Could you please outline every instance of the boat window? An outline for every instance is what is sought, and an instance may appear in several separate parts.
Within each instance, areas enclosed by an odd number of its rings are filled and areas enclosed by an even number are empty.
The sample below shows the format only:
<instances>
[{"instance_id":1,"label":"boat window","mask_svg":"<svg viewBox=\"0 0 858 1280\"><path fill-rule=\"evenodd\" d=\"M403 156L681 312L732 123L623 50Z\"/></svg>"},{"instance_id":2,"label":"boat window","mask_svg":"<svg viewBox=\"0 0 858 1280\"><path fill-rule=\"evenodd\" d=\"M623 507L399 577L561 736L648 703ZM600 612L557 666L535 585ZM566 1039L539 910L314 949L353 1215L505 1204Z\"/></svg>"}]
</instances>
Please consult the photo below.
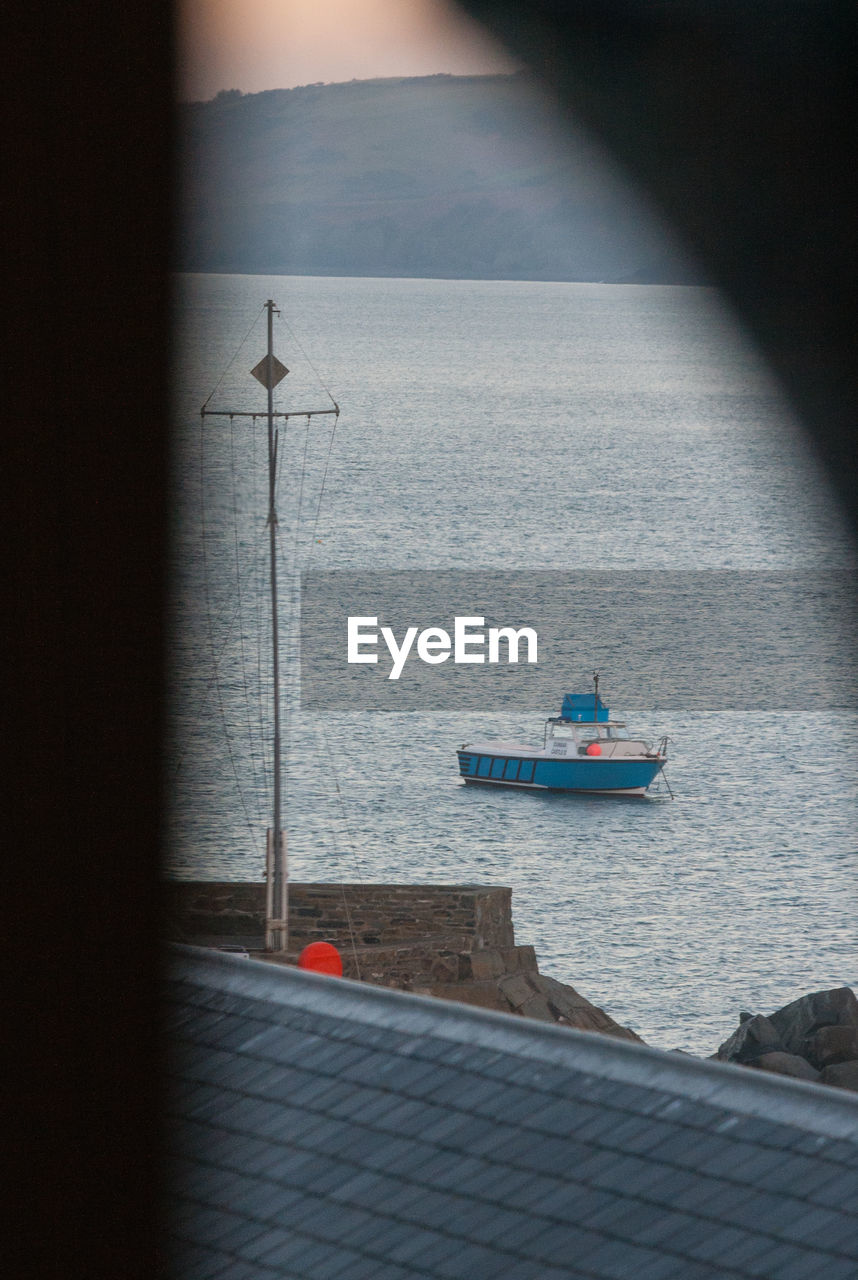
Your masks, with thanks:
<instances>
[{"instance_id":1,"label":"boat window","mask_svg":"<svg viewBox=\"0 0 858 1280\"><path fill-rule=\"evenodd\" d=\"M625 727L612 724L585 724L580 727L579 738L583 741L593 741L597 739L628 739L628 734Z\"/></svg>"},{"instance_id":2,"label":"boat window","mask_svg":"<svg viewBox=\"0 0 858 1280\"><path fill-rule=\"evenodd\" d=\"M573 730L570 726L560 725L554 725L552 728L551 736L559 739L563 738L570 739L574 738L575 734Z\"/></svg>"}]
</instances>

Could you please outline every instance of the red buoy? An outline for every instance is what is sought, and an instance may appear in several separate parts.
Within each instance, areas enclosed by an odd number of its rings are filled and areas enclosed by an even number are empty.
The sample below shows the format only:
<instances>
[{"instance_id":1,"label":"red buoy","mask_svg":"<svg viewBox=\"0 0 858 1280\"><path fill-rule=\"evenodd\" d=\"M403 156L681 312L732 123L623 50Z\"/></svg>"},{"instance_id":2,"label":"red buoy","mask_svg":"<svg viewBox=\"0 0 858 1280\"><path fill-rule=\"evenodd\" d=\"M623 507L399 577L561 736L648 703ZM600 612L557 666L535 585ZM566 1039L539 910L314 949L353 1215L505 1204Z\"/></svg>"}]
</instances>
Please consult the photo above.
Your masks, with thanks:
<instances>
[{"instance_id":1,"label":"red buoy","mask_svg":"<svg viewBox=\"0 0 858 1280\"><path fill-rule=\"evenodd\" d=\"M320 973L338 976L342 976L343 968L341 956L336 947L326 941L316 941L305 946L299 956L298 963L299 967Z\"/></svg>"},{"instance_id":2,"label":"red buoy","mask_svg":"<svg viewBox=\"0 0 858 1280\"><path fill-rule=\"evenodd\" d=\"M593 742L586 747L586 754L591 757L600 756L602 753L602 749L599 743Z\"/></svg>"}]
</instances>

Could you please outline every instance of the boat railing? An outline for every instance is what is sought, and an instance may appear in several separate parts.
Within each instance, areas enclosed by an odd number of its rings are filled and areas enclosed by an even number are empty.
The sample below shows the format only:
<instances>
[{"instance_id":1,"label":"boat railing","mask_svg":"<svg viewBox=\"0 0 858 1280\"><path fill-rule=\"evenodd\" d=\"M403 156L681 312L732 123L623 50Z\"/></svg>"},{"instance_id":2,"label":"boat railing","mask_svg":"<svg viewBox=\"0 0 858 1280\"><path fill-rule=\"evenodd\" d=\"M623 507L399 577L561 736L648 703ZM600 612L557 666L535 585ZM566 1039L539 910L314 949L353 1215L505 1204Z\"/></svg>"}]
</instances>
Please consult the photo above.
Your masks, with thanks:
<instances>
[{"instance_id":1,"label":"boat railing","mask_svg":"<svg viewBox=\"0 0 858 1280\"><path fill-rule=\"evenodd\" d=\"M635 758L649 754L652 750L650 743L642 739L600 739L593 740L601 749L598 758L603 760L612 758L616 755L620 758ZM586 754L588 743L582 742L579 748L579 754Z\"/></svg>"}]
</instances>

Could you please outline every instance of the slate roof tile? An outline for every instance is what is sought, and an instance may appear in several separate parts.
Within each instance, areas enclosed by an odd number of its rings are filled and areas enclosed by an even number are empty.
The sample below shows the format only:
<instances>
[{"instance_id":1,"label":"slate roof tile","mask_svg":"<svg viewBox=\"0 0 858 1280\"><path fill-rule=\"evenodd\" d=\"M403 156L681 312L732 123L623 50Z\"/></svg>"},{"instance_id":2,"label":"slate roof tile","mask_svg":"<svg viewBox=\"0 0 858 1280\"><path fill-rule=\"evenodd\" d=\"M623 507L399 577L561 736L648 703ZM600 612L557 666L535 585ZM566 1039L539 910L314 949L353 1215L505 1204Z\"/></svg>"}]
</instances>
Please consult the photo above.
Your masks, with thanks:
<instances>
[{"instance_id":1,"label":"slate roof tile","mask_svg":"<svg viewBox=\"0 0 858 1280\"><path fill-rule=\"evenodd\" d=\"M575 1267L582 1267L587 1263L588 1257L605 1243L605 1237L581 1228L577 1224L565 1225L558 1224L548 1228L522 1248L522 1253L549 1264L568 1265L572 1262Z\"/></svg>"},{"instance_id":2,"label":"slate roof tile","mask_svg":"<svg viewBox=\"0 0 858 1280\"><path fill-rule=\"evenodd\" d=\"M465 1118L460 1112L425 1104L425 1124L418 1135L427 1143L442 1145L452 1142L460 1131Z\"/></svg>"},{"instance_id":3,"label":"slate roof tile","mask_svg":"<svg viewBox=\"0 0 858 1280\"><path fill-rule=\"evenodd\" d=\"M807 1251L790 1245L774 1243L754 1257L746 1258L742 1264L743 1269L751 1275L768 1278L779 1278L786 1267L805 1261L808 1255ZM822 1266L825 1276L828 1274L828 1260L822 1264L818 1254L816 1254L816 1264L818 1269ZM724 1260L729 1264L731 1258Z\"/></svg>"},{"instance_id":4,"label":"slate roof tile","mask_svg":"<svg viewBox=\"0 0 858 1280\"><path fill-rule=\"evenodd\" d=\"M457 1122L454 1128L449 1129L438 1121L419 1135L426 1141L453 1150L467 1152L475 1156L493 1159L493 1153L498 1144L495 1140L498 1136L496 1132L497 1127L488 1119L456 1111L451 1114L456 1117Z\"/></svg>"},{"instance_id":5,"label":"slate roof tile","mask_svg":"<svg viewBox=\"0 0 858 1280\"><path fill-rule=\"evenodd\" d=\"M505 1254L485 1246L468 1244L446 1258L437 1258L433 1260L431 1274L451 1280L462 1280L462 1276L486 1278L493 1277L505 1260Z\"/></svg>"},{"instance_id":6,"label":"slate roof tile","mask_svg":"<svg viewBox=\"0 0 858 1280\"><path fill-rule=\"evenodd\" d=\"M245 1245L258 1237L264 1229L259 1222L246 1217L240 1225L235 1226L217 1241L217 1246L225 1256L238 1255Z\"/></svg>"},{"instance_id":7,"label":"slate roof tile","mask_svg":"<svg viewBox=\"0 0 858 1280\"><path fill-rule=\"evenodd\" d=\"M611 1119L604 1109L569 1098L558 1098L546 1097L542 1106L531 1096L531 1104L529 1110L524 1107L521 1122L524 1127L551 1134L560 1134L578 1137L582 1128L596 1119L601 1126Z\"/></svg>"},{"instance_id":8,"label":"slate roof tile","mask_svg":"<svg viewBox=\"0 0 858 1280\"><path fill-rule=\"evenodd\" d=\"M739 1116L724 1112L720 1107L717 1111L717 1122L709 1126L717 1132L728 1133L744 1142L785 1150L789 1150L795 1142L798 1135L795 1128L756 1116Z\"/></svg>"},{"instance_id":9,"label":"slate roof tile","mask_svg":"<svg viewBox=\"0 0 858 1280\"><path fill-rule=\"evenodd\" d=\"M781 1227L781 1234L788 1239L827 1246L837 1238L838 1227L848 1228L849 1224L836 1211L823 1206L805 1204L786 1222ZM858 1248L858 1238L855 1246Z\"/></svg>"},{"instance_id":10,"label":"slate roof tile","mask_svg":"<svg viewBox=\"0 0 858 1280\"><path fill-rule=\"evenodd\" d=\"M858 1218L853 1214L837 1214L837 1220L830 1220L829 1225L823 1228L824 1234L823 1240L813 1242L823 1248L827 1248L836 1253L842 1253L853 1259L858 1260Z\"/></svg>"},{"instance_id":11,"label":"slate roof tile","mask_svg":"<svg viewBox=\"0 0 858 1280\"><path fill-rule=\"evenodd\" d=\"M748 1195L748 1188L734 1183L713 1181L712 1179L700 1177L690 1179L687 1185L672 1196L672 1205L674 1209L688 1211L709 1219L720 1219L724 1221L731 1221L727 1215L735 1208L745 1206Z\"/></svg>"},{"instance_id":12,"label":"slate roof tile","mask_svg":"<svg viewBox=\"0 0 858 1280\"><path fill-rule=\"evenodd\" d=\"M533 1209L542 1216L585 1224L589 1227L597 1216L616 1205L617 1197L598 1188L569 1181L564 1183L553 1192L542 1197L533 1204Z\"/></svg>"},{"instance_id":13,"label":"slate roof tile","mask_svg":"<svg viewBox=\"0 0 858 1280\"><path fill-rule=\"evenodd\" d=\"M502 1224L496 1227L493 1241L496 1247L521 1252L527 1252L549 1227L546 1221L534 1214L529 1216L522 1211L514 1213L507 1213Z\"/></svg>"},{"instance_id":14,"label":"slate roof tile","mask_svg":"<svg viewBox=\"0 0 858 1280\"><path fill-rule=\"evenodd\" d=\"M672 1179L678 1182L680 1191L690 1180L680 1172L666 1165L648 1161L636 1155L617 1153L610 1153L611 1158L590 1165L590 1177L595 1184L607 1190L615 1190L630 1196L645 1196L650 1198L660 1182ZM575 1165L576 1177L580 1176L581 1165ZM601 1156L606 1154L600 1151L593 1154Z\"/></svg>"},{"instance_id":15,"label":"slate roof tile","mask_svg":"<svg viewBox=\"0 0 858 1280\"><path fill-rule=\"evenodd\" d=\"M221 1014L217 1025L211 1024L209 1034L200 1038L196 1043L233 1051L244 1054L247 1040L270 1029L270 1024L247 1022L239 1018L230 1018Z\"/></svg>"},{"instance_id":16,"label":"slate roof tile","mask_svg":"<svg viewBox=\"0 0 858 1280\"><path fill-rule=\"evenodd\" d=\"M431 1248L435 1251L430 1255L439 1261L451 1258L462 1251L463 1241L453 1241L449 1236L412 1225L409 1229L407 1237L395 1247L387 1250L388 1257L393 1261L401 1264L412 1263L417 1266L426 1266L425 1258Z\"/></svg>"},{"instance_id":17,"label":"slate roof tile","mask_svg":"<svg viewBox=\"0 0 858 1280\"><path fill-rule=\"evenodd\" d=\"M338 1074L340 1079L371 1086L378 1088L387 1085L391 1076L398 1070L400 1063L392 1053L384 1053L376 1048L347 1065ZM431 1072L435 1069L432 1065L423 1063L413 1059L403 1060L402 1066L412 1065L416 1074L421 1076Z\"/></svg>"},{"instance_id":18,"label":"slate roof tile","mask_svg":"<svg viewBox=\"0 0 858 1280\"><path fill-rule=\"evenodd\" d=\"M723 1263L724 1259L718 1255L728 1248L734 1251L741 1251L751 1242L757 1248L760 1244L759 1237L724 1227L719 1224L684 1215L684 1221L678 1223L673 1218L673 1228L669 1233L660 1235L659 1242L666 1252L695 1259L704 1262L712 1260L713 1250L719 1262Z\"/></svg>"},{"instance_id":19,"label":"slate roof tile","mask_svg":"<svg viewBox=\"0 0 858 1280\"><path fill-rule=\"evenodd\" d=\"M496 1095L496 1091L491 1083L481 1076L470 1076L463 1071L458 1072L435 1084L433 1088L424 1095L429 1100L438 1105L449 1105L464 1111L470 1111L481 1100Z\"/></svg>"},{"instance_id":20,"label":"slate roof tile","mask_svg":"<svg viewBox=\"0 0 858 1280\"><path fill-rule=\"evenodd\" d=\"M322 1111L344 1093L341 1079L324 1076L316 1077L305 1073L295 1080L289 1094L291 1105L300 1108L310 1108L315 1111Z\"/></svg>"},{"instance_id":21,"label":"slate roof tile","mask_svg":"<svg viewBox=\"0 0 858 1280\"><path fill-rule=\"evenodd\" d=\"M322 1201L314 1211L303 1214L295 1219L297 1226L306 1233L330 1242L341 1242L350 1243L362 1229L377 1220L377 1211L339 1204L333 1212L328 1201Z\"/></svg>"},{"instance_id":22,"label":"slate roof tile","mask_svg":"<svg viewBox=\"0 0 858 1280\"><path fill-rule=\"evenodd\" d=\"M443 1108L431 1108L421 1100L388 1095L388 1104L381 1116L385 1128L391 1129L405 1136L413 1137L425 1142L434 1141L426 1134L427 1117L446 1117L449 1113ZM480 1124L473 1116L461 1115L460 1124Z\"/></svg>"},{"instance_id":23,"label":"slate roof tile","mask_svg":"<svg viewBox=\"0 0 858 1280\"><path fill-rule=\"evenodd\" d=\"M603 1142L612 1148L629 1153L644 1153L671 1137L674 1132L673 1127L662 1122L654 1122L650 1117L604 1108L603 1112L610 1125L605 1131ZM582 1142L599 1134L591 1135L586 1127L577 1135Z\"/></svg>"},{"instance_id":24,"label":"slate roof tile","mask_svg":"<svg viewBox=\"0 0 858 1280\"><path fill-rule=\"evenodd\" d=\"M726 1195L717 1203L720 1214L726 1222L745 1227L752 1231L764 1231L770 1234L779 1234L805 1210L804 1203L792 1197L782 1196L755 1191L749 1188L731 1187L740 1197L727 1200Z\"/></svg>"},{"instance_id":25,"label":"slate roof tile","mask_svg":"<svg viewBox=\"0 0 858 1280\"><path fill-rule=\"evenodd\" d=\"M576 1195L589 1194L590 1189L573 1183L569 1177L543 1174L530 1170L520 1169L513 1172L519 1172L525 1180L520 1188L511 1195L504 1198L503 1203L521 1207L545 1217L551 1217L542 1208L546 1197L566 1186Z\"/></svg>"},{"instance_id":26,"label":"slate roof tile","mask_svg":"<svg viewBox=\"0 0 858 1280\"><path fill-rule=\"evenodd\" d=\"M375 1269L372 1273L372 1280L414 1280L415 1273L413 1270L393 1264L389 1264L376 1260L375 1265ZM307 1280L307 1276L302 1276L300 1280Z\"/></svg>"},{"instance_id":27,"label":"slate roof tile","mask_svg":"<svg viewBox=\"0 0 858 1280\"><path fill-rule=\"evenodd\" d=\"M455 1190L462 1185L467 1185L467 1180L479 1172L484 1166L478 1161L447 1151L437 1152L426 1159L421 1151L421 1162L414 1167L427 1186Z\"/></svg>"},{"instance_id":28,"label":"slate roof tile","mask_svg":"<svg viewBox=\"0 0 858 1280\"><path fill-rule=\"evenodd\" d=\"M793 1144L794 1150L816 1156L822 1155L828 1159L837 1159L838 1143L829 1136L821 1135L816 1132L806 1133L799 1131Z\"/></svg>"},{"instance_id":29,"label":"slate roof tile","mask_svg":"<svg viewBox=\"0 0 858 1280\"><path fill-rule=\"evenodd\" d=\"M690 1221L694 1222L700 1235L711 1229L713 1224L702 1223L700 1219L691 1218L687 1215L653 1205L647 1205L649 1212L649 1220L643 1219L634 1229L634 1238L636 1242L649 1245L660 1245L671 1252L676 1252L670 1245L670 1241L686 1230Z\"/></svg>"},{"instance_id":30,"label":"slate roof tile","mask_svg":"<svg viewBox=\"0 0 858 1280\"><path fill-rule=\"evenodd\" d=\"M410 1265L421 1274L436 1275L435 1267L442 1263L446 1264L451 1260L463 1258L463 1241L459 1238L438 1233L434 1242L425 1246L417 1258L412 1259ZM470 1274L463 1271L462 1274Z\"/></svg>"},{"instance_id":31,"label":"slate roof tile","mask_svg":"<svg viewBox=\"0 0 858 1280\"><path fill-rule=\"evenodd\" d=\"M638 1275L646 1265L655 1262L659 1256L656 1252L615 1239L605 1241L594 1250L584 1255L582 1262L591 1273L617 1280L627 1280L627 1277Z\"/></svg>"},{"instance_id":32,"label":"slate roof tile","mask_svg":"<svg viewBox=\"0 0 858 1280\"><path fill-rule=\"evenodd\" d=\"M633 1241L638 1240L638 1233L644 1231L652 1224L654 1216L661 1212L655 1206L641 1201L634 1201L616 1194L602 1193L602 1203L586 1213L586 1223L588 1227L609 1234Z\"/></svg>"},{"instance_id":33,"label":"slate roof tile","mask_svg":"<svg viewBox=\"0 0 858 1280\"><path fill-rule=\"evenodd\" d=\"M392 1261L391 1253L399 1244L404 1244L413 1237L414 1224L398 1222L377 1211L374 1215L370 1214L364 1224L354 1229L350 1237L349 1244L353 1249L383 1257L385 1261Z\"/></svg>"},{"instance_id":34,"label":"slate roof tile","mask_svg":"<svg viewBox=\"0 0 858 1280\"><path fill-rule=\"evenodd\" d=\"M326 1195L342 1184L345 1174L345 1170L341 1161L319 1157L309 1165L303 1165L298 1174L298 1178L302 1186L317 1195Z\"/></svg>"},{"instance_id":35,"label":"slate roof tile","mask_svg":"<svg viewBox=\"0 0 858 1280\"><path fill-rule=\"evenodd\" d=\"M213 1280L257 1280L261 1273L259 1266L241 1259L231 1259L217 1273Z\"/></svg>"},{"instance_id":36,"label":"slate roof tile","mask_svg":"<svg viewBox=\"0 0 858 1280\"><path fill-rule=\"evenodd\" d=\"M259 1261L276 1270L285 1265L300 1275L312 1275L319 1280L329 1280L330 1274L334 1266L341 1270L342 1258L342 1251L332 1246L292 1232L289 1236L281 1236L278 1242L272 1245L267 1253L259 1256Z\"/></svg>"},{"instance_id":37,"label":"slate roof tile","mask_svg":"<svg viewBox=\"0 0 858 1280\"><path fill-rule=\"evenodd\" d=\"M545 1280L546 1270L543 1264L530 1260L512 1260L500 1264L500 1269L492 1280ZM555 1271L555 1276L559 1275L565 1279L570 1273L565 1269L561 1272Z\"/></svg>"},{"instance_id":38,"label":"slate roof tile","mask_svg":"<svg viewBox=\"0 0 858 1280\"><path fill-rule=\"evenodd\" d=\"M841 1162L853 1169L858 1168L858 1143L827 1139L820 1149L825 1158L837 1162ZM851 1095L846 1095L851 1101Z\"/></svg>"},{"instance_id":39,"label":"slate roof tile","mask_svg":"<svg viewBox=\"0 0 858 1280\"><path fill-rule=\"evenodd\" d=\"M342 1090L338 1096L332 1098L327 1104L325 1109L328 1115L340 1119L347 1120L353 1117L356 1122L366 1123L364 1118L366 1109L375 1104L382 1098L386 1098L390 1103L391 1095L368 1086L359 1086L351 1083L348 1088Z\"/></svg>"},{"instance_id":40,"label":"slate roof tile","mask_svg":"<svg viewBox=\"0 0 858 1280\"><path fill-rule=\"evenodd\" d=\"M457 1067L449 1067L437 1063L431 1064L415 1063L415 1069L419 1064L420 1070L416 1069L401 1088L403 1092L412 1097L426 1098L431 1101L444 1101L454 1105L462 1090L476 1088L481 1092L487 1091L483 1081L479 1078L474 1082L466 1072Z\"/></svg>"},{"instance_id":41,"label":"slate roof tile","mask_svg":"<svg viewBox=\"0 0 858 1280\"><path fill-rule=\"evenodd\" d=\"M266 1256L270 1254L270 1259L275 1265L281 1252L289 1248L295 1249L296 1234L280 1226L274 1227L259 1225L255 1235L245 1240L240 1247L241 1256L248 1261L266 1260Z\"/></svg>"},{"instance_id":42,"label":"slate roof tile","mask_svg":"<svg viewBox=\"0 0 858 1280\"><path fill-rule=\"evenodd\" d=\"M826 1176L823 1181L822 1176L814 1187L812 1177L801 1178L801 1183L809 1200L814 1203L829 1205L851 1214L858 1214L858 1174L850 1170L831 1171L825 1170ZM820 1176L824 1170L819 1170Z\"/></svg>"},{"instance_id":43,"label":"slate roof tile","mask_svg":"<svg viewBox=\"0 0 858 1280\"><path fill-rule=\"evenodd\" d=\"M408 1144L402 1145L398 1144L394 1136L381 1131L355 1126L349 1133L349 1161L354 1164L364 1165L368 1170L383 1171L387 1159L395 1152L408 1150Z\"/></svg>"},{"instance_id":44,"label":"slate roof tile","mask_svg":"<svg viewBox=\"0 0 858 1280\"><path fill-rule=\"evenodd\" d=\"M389 1197L402 1188L402 1183L386 1177L374 1171L357 1167L344 1169L342 1179L339 1184L329 1190L327 1198L331 1204L332 1212L336 1211L337 1205L342 1202L360 1206L365 1205L372 1207L383 1206Z\"/></svg>"},{"instance_id":45,"label":"slate roof tile","mask_svg":"<svg viewBox=\"0 0 858 1280\"><path fill-rule=\"evenodd\" d=\"M546 1095L515 1085L500 1081L493 1075L487 1078L488 1087L484 1096L479 1097L472 1103L472 1109L477 1116L487 1114L493 1117L501 1115L511 1124L524 1123L528 1115L545 1099Z\"/></svg>"},{"instance_id":46,"label":"slate roof tile","mask_svg":"<svg viewBox=\"0 0 858 1280\"><path fill-rule=\"evenodd\" d=\"M634 1276L634 1280L686 1280L689 1268L697 1264L692 1263L686 1258L680 1258L662 1253L657 1255L649 1261L639 1266ZM722 1280L724 1273L720 1274Z\"/></svg>"},{"instance_id":47,"label":"slate roof tile","mask_svg":"<svg viewBox=\"0 0 858 1280\"><path fill-rule=\"evenodd\" d=\"M713 1152L701 1150L698 1166L707 1174L714 1177L723 1176L739 1181L753 1183L766 1174L783 1168L786 1157L782 1151L770 1148L754 1147L744 1141L738 1141L730 1148L731 1144L725 1142L719 1143L720 1149ZM689 1158L694 1153L688 1151Z\"/></svg>"},{"instance_id":48,"label":"slate roof tile","mask_svg":"<svg viewBox=\"0 0 858 1280\"><path fill-rule=\"evenodd\" d=\"M782 1264L774 1280L855 1280L856 1271L854 1261L847 1259L826 1258L822 1263L818 1254L814 1252L806 1252L803 1256L790 1263Z\"/></svg>"},{"instance_id":49,"label":"slate roof tile","mask_svg":"<svg viewBox=\"0 0 858 1280\"><path fill-rule=\"evenodd\" d=\"M744 1247L749 1239L758 1240L740 1229L694 1218L694 1230L689 1238L683 1239L677 1234L665 1240L665 1246L672 1251L683 1253L697 1260L707 1262L716 1262L726 1268L729 1264L731 1252Z\"/></svg>"},{"instance_id":50,"label":"slate roof tile","mask_svg":"<svg viewBox=\"0 0 858 1280\"><path fill-rule=\"evenodd\" d=\"M350 1254L348 1260L346 1269L343 1274L343 1280L375 1280L378 1275L380 1265L378 1259L360 1254Z\"/></svg>"},{"instance_id":51,"label":"slate roof tile","mask_svg":"<svg viewBox=\"0 0 858 1280\"><path fill-rule=\"evenodd\" d=\"M578 1143L598 1145L615 1150L627 1150L626 1142L617 1138L618 1131L627 1131L626 1126L636 1126L639 1144L643 1149L643 1133L647 1133L647 1145L659 1142L661 1134L667 1135L672 1131L668 1125L663 1130L655 1126L650 1118L646 1118L646 1131L641 1125L641 1117L631 1116L624 1110L603 1105L592 1108L593 1115L575 1125L571 1135Z\"/></svg>"}]
</instances>

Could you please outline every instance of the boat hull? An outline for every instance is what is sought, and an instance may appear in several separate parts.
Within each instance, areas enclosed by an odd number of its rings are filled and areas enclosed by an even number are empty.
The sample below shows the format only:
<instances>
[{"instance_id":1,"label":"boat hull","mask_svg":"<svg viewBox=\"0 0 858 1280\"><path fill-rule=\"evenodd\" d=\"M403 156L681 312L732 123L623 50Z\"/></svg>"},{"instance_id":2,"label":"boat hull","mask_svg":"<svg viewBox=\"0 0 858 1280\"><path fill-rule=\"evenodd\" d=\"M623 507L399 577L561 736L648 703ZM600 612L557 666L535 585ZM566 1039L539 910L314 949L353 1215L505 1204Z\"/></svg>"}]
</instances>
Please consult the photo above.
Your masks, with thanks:
<instances>
[{"instance_id":1,"label":"boat hull","mask_svg":"<svg viewBox=\"0 0 858 1280\"><path fill-rule=\"evenodd\" d=\"M466 783L571 792L623 795L643 795L658 773L662 763L661 759L600 759L596 757L558 759L534 755L499 754L461 749L458 754L460 774Z\"/></svg>"}]
</instances>

